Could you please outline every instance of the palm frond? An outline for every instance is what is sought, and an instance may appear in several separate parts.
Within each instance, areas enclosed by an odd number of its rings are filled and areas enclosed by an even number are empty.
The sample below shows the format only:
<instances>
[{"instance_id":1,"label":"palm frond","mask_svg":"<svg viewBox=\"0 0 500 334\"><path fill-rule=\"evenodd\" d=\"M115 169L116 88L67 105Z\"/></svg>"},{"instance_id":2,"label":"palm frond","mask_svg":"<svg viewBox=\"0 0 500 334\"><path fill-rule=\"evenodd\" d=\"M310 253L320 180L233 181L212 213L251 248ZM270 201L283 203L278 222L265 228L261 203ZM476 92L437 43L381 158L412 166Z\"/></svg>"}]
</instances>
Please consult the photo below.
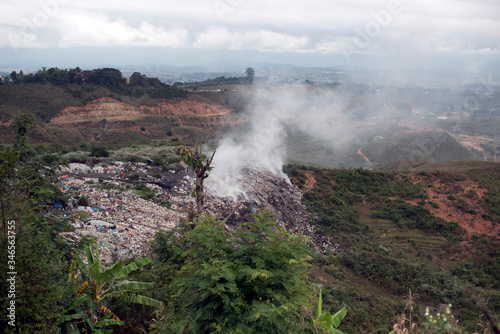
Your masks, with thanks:
<instances>
[{"instance_id":1,"label":"palm frond","mask_svg":"<svg viewBox=\"0 0 500 334\"><path fill-rule=\"evenodd\" d=\"M90 298L90 296L88 295L84 295L73 302L65 309L63 313L68 312L68 311L73 309Z\"/></svg>"},{"instance_id":2,"label":"palm frond","mask_svg":"<svg viewBox=\"0 0 500 334\"><path fill-rule=\"evenodd\" d=\"M126 266L117 273L117 277L115 278L119 278L123 277L132 271L136 270L145 265L151 262L153 260L149 257L142 259L131 263Z\"/></svg>"},{"instance_id":3,"label":"palm frond","mask_svg":"<svg viewBox=\"0 0 500 334\"><path fill-rule=\"evenodd\" d=\"M85 264L79 255L78 254L75 258L75 259L82 274L83 279L87 280L91 280L92 278L92 277L89 270L88 269L87 265Z\"/></svg>"},{"instance_id":4,"label":"palm frond","mask_svg":"<svg viewBox=\"0 0 500 334\"><path fill-rule=\"evenodd\" d=\"M152 288L154 284L152 283L145 282L125 281L114 285L114 289L115 288L121 291L130 290L143 290L147 289Z\"/></svg>"},{"instance_id":5,"label":"palm frond","mask_svg":"<svg viewBox=\"0 0 500 334\"><path fill-rule=\"evenodd\" d=\"M132 293L120 292L122 293L115 293L108 295L111 297L116 297L116 298L124 301L150 306L160 306L164 303L160 301L149 297Z\"/></svg>"},{"instance_id":6,"label":"palm frond","mask_svg":"<svg viewBox=\"0 0 500 334\"><path fill-rule=\"evenodd\" d=\"M120 260L109 269L105 270L101 276L101 278L105 284L106 283L111 281L114 279L121 278L117 276L123 268L125 263L121 260Z\"/></svg>"}]
</instances>

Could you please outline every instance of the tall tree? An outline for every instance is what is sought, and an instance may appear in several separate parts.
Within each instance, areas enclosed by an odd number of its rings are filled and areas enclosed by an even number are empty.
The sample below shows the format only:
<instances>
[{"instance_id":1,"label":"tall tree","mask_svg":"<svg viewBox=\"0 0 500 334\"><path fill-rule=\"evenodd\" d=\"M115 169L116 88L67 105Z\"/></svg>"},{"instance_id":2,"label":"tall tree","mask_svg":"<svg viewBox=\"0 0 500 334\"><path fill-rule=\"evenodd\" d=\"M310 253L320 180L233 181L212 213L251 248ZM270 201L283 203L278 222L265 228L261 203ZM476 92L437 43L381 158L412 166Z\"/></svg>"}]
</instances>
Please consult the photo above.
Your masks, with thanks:
<instances>
[{"instance_id":1,"label":"tall tree","mask_svg":"<svg viewBox=\"0 0 500 334\"><path fill-rule=\"evenodd\" d=\"M10 73L10 77L12 81L13 82L15 82L16 81L18 76L16 72L17 71L13 71Z\"/></svg>"},{"instance_id":2,"label":"tall tree","mask_svg":"<svg viewBox=\"0 0 500 334\"><path fill-rule=\"evenodd\" d=\"M251 67L247 67L245 72L247 77L250 81L252 81L255 74L255 70Z\"/></svg>"}]
</instances>

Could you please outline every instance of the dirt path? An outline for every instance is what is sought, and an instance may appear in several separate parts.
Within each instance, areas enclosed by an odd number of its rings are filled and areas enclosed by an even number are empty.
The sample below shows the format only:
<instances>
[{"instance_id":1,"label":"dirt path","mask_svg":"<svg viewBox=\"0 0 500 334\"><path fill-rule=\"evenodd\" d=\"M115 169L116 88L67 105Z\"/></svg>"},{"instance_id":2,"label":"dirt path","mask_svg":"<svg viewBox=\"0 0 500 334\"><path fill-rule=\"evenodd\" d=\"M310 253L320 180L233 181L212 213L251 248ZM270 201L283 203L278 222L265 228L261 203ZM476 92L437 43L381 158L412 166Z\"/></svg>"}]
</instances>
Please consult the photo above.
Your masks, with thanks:
<instances>
[{"instance_id":1,"label":"dirt path","mask_svg":"<svg viewBox=\"0 0 500 334\"><path fill-rule=\"evenodd\" d=\"M369 159L362 151L362 148L364 147L362 147L358 149L357 153L363 157L366 162L367 162L370 167L374 166L373 165L371 161Z\"/></svg>"}]
</instances>

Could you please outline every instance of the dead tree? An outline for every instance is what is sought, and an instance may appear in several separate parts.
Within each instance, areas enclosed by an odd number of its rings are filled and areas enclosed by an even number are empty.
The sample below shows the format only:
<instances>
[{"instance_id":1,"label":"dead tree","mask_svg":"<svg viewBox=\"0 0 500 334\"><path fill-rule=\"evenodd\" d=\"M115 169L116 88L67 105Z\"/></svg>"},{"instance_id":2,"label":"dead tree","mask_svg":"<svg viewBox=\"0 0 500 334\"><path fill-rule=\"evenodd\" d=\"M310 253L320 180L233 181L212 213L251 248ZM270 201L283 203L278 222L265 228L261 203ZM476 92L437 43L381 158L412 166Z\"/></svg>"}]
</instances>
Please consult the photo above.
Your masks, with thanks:
<instances>
[{"instance_id":1,"label":"dead tree","mask_svg":"<svg viewBox=\"0 0 500 334\"><path fill-rule=\"evenodd\" d=\"M185 147L181 149L180 154L184 162L193 169L196 175L195 193L196 203L196 209L195 214L199 217L203 211L203 207L205 196L204 181L208 176L208 172L214 168L211 165L216 151L215 149L209 159L202 151L202 143L194 146L194 149L192 149Z\"/></svg>"}]
</instances>

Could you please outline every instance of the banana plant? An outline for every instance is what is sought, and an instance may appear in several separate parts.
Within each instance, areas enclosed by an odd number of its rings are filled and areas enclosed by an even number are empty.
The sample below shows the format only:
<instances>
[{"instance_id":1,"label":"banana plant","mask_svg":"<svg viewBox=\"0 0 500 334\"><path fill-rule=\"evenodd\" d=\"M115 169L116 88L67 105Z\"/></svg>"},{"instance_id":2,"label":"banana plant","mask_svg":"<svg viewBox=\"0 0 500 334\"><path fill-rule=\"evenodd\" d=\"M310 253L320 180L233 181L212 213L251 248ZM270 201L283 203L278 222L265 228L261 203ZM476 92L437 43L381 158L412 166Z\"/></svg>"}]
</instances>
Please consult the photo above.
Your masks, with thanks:
<instances>
[{"instance_id":1,"label":"banana plant","mask_svg":"<svg viewBox=\"0 0 500 334\"><path fill-rule=\"evenodd\" d=\"M322 312L322 289L320 289L318 302L317 309L316 319L314 319L315 327L334 334L344 334L336 328L340 325L340 324L346 315L347 309L344 307L333 315L328 312Z\"/></svg>"},{"instance_id":2,"label":"banana plant","mask_svg":"<svg viewBox=\"0 0 500 334\"><path fill-rule=\"evenodd\" d=\"M74 284L74 288L71 292L72 297L68 306L64 309L63 314L58 321L59 328L74 328L68 332L79 333L78 326L74 326L75 322L84 323L95 333L108 333L98 328L109 325L121 325L125 324L105 305L106 300L116 298L128 302L151 306L159 306L163 303L155 299L138 294L140 291L151 288L153 283L129 281L122 278L152 261L150 257L133 262L127 265L121 260L103 271L97 244L92 245L88 245L84 248L82 254L86 255L87 265L79 254L74 253L69 278ZM81 276L79 284L77 274L78 268Z\"/></svg>"}]
</instances>

